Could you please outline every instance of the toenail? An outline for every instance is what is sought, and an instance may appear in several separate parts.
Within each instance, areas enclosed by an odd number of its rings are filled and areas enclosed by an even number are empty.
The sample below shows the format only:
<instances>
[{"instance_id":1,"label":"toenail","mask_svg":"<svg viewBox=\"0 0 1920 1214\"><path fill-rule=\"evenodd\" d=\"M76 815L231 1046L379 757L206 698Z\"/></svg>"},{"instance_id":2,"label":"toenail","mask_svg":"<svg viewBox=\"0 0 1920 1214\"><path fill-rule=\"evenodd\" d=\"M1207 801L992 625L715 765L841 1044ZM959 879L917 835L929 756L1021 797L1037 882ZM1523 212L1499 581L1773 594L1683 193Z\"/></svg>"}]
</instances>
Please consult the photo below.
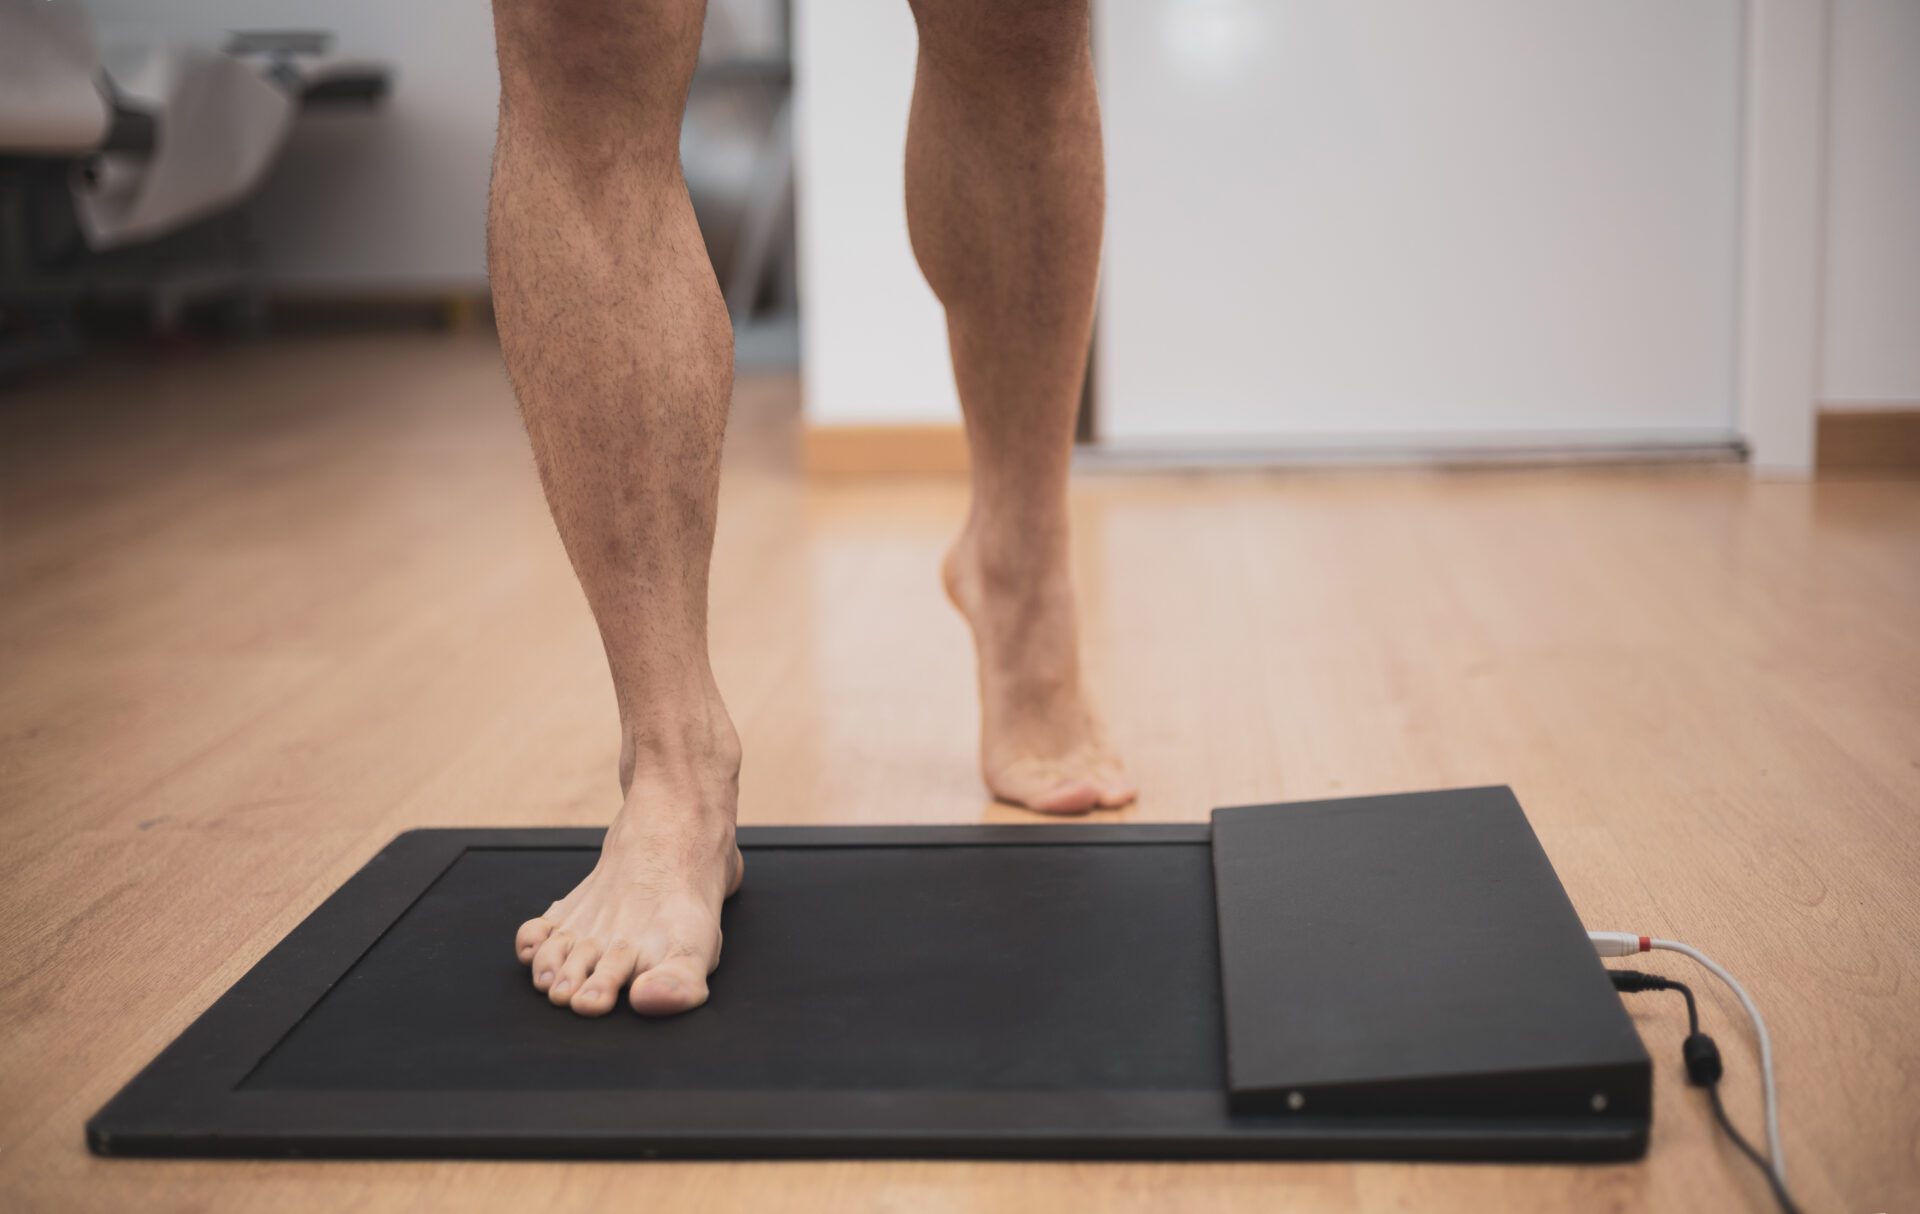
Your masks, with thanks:
<instances>
[{"instance_id":1,"label":"toenail","mask_svg":"<svg viewBox=\"0 0 1920 1214\"><path fill-rule=\"evenodd\" d=\"M555 994L565 994L571 985L569 981L563 979L553 987Z\"/></svg>"},{"instance_id":2,"label":"toenail","mask_svg":"<svg viewBox=\"0 0 1920 1214\"><path fill-rule=\"evenodd\" d=\"M539 981L543 982L548 982L552 980L553 975L551 970L541 971L539 977Z\"/></svg>"}]
</instances>

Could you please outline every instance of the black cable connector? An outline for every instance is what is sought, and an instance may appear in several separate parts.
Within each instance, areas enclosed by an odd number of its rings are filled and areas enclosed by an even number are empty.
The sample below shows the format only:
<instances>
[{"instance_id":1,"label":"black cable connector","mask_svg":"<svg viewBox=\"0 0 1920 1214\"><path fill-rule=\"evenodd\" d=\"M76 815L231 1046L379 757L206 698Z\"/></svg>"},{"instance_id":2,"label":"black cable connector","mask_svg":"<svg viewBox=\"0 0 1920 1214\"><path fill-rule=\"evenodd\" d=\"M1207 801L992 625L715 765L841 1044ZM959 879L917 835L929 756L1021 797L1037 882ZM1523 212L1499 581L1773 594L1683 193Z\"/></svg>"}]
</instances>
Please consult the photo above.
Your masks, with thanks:
<instances>
[{"instance_id":1,"label":"black cable connector","mask_svg":"<svg viewBox=\"0 0 1920 1214\"><path fill-rule=\"evenodd\" d=\"M1619 969L1607 971L1616 989L1626 994L1658 990L1674 990L1680 992L1686 1000L1690 1036L1700 1036L1697 1004L1693 992L1686 984L1656 975L1634 970Z\"/></svg>"},{"instance_id":2,"label":"black cable connector","mask_svg":"<svg viewBox=\"0 0 1920 1214\"><path fill-rule=\"evenodd\" d=\"M1723 1063L1716 1044L1707 1034L1694 1032L1683 1041L1682 1052L1689 1080L1695 1086L1711 1088L1723 1077Z\"/></svg>"},{"instance_id":3,"label":"black cable connector","mask_svg":"<svg viewBox=\"0 0 1920 1214\"><path fill-rule=\"evenodd\" d=\"M1608 969L1608 974L1615 988L1623 992L1639 992L1649 990L1662 990L1674 988L1677 984L1666 978L1641 971L1626 969Z\"/></svg>"},{"instance_id":4,"label":"black cable connector","mask_svg":"<svg viewBox=\"0 0 1920 1214\"><path fill-rule=\"evenodd\" d=\"M1609 969L1608 973L1616 990L1625 993L1672 990L1680 992L1686 1001L1690 1031L1681 1048L1689 1084L1706 1089L1715 1121L1735 1145L1765 1176L1781 1209L1788 1214L1800 1214L1797 1206L1764 1157L1733 1125L1727 1116L1717 1086L1725 1070L1717 1045L1711 1037L1700 1031L1697 1004L1692 990L1684 983L1636 970Z\"/></svg>"}]
</instances>

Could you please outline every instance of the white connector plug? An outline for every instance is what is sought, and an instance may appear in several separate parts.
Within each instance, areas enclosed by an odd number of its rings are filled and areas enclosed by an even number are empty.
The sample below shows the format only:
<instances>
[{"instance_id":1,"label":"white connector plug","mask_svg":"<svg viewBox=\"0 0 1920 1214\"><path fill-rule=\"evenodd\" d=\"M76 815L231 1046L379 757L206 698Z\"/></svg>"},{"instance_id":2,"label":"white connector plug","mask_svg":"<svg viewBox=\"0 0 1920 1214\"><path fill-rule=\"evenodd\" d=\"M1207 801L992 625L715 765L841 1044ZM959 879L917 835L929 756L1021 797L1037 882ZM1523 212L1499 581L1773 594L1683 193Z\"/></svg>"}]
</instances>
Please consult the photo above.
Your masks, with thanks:
<instances>
[{"instance_id":1,"label":"white connector plug","mask_svg":"<svg viewBox=\"0 0 1920 1214\"><path fill-rule=\"evenodd\" d=\"M1632 955L1649 950L1652 945L1648 937L1622 932L1600 931L1588 933L1599 957L1616 957Z\"/></svg>"}]
</instances>

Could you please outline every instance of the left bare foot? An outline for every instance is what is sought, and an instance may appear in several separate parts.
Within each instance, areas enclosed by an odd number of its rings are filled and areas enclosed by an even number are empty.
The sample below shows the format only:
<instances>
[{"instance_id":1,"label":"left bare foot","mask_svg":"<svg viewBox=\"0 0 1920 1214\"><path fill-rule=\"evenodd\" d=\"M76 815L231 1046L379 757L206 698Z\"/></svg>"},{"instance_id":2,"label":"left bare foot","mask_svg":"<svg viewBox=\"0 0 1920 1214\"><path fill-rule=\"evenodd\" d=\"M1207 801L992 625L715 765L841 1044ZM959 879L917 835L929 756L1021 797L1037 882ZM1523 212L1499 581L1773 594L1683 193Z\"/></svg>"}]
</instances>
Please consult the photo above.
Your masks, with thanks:
<instances>
[{"instance_id":1,"label":"left bare foot","mask_svg":"<svg viewBox=\"0 0 1920 1214\"><path fill-rule=\"evenodd\" d=\"M976 641L982 706L982 766L986 785L997 798L1041 812L1067 814L1126 805L1135 799L1136 788L1106 738L1080 679L1073 589L1066 559L1064 530L1056 540L1017 524L987 544L982 537L992 530L974 517L943 563L943 579L949 596L968 621Z\"/></svg>"}]
</instances>

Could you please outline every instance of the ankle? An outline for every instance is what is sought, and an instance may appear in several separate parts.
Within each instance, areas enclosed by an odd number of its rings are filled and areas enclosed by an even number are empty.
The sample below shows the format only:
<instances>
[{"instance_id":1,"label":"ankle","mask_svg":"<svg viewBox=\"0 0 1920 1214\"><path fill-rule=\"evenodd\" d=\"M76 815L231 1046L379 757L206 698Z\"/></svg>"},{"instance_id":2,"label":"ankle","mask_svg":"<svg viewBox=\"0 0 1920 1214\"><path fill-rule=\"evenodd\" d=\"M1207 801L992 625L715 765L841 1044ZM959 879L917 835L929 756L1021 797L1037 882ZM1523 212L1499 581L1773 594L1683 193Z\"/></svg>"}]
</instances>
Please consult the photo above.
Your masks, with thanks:
<instances>
[{"instance_id":1,"label":"ankle","mask_svg":"<svg viewBox=\"0 0 1920 1214\"><path fill-rule=\"evenodd\" d=\"M736 784L743 755L738 734L716 690L708 694L667 702L650 702L644 710L624 713L620 773L622 789L630 791L637 777L649 783L694 784L730 789Z\"/></svg>"},{"instance_id":2,"label":"ankle","mask_svg":"<svg viewBox=\"0 0 1920 1214\"><path fill-rule=\"evenodd\" d=\"M996 520L975 514L949 552L943 568L949 590L958 595L984 596L999 600L1014 601L1071 593L1070 555L1065 522Z\"/></svg>"},{"instance_id":3,"label":"ankle","mask_svg":"<svg viewBox=\"0 0 1920 1214\"><path fill-rule=\"evenodd\" d=\"M1009 703L1055 704L1079 691L1077 625L1072 580L1064 543L1054 552L1029 540L996 545L970 522L942 565L947 593L972 628L983 677L991 683L1003 708Z\"/></svg>"}]
</instances>

